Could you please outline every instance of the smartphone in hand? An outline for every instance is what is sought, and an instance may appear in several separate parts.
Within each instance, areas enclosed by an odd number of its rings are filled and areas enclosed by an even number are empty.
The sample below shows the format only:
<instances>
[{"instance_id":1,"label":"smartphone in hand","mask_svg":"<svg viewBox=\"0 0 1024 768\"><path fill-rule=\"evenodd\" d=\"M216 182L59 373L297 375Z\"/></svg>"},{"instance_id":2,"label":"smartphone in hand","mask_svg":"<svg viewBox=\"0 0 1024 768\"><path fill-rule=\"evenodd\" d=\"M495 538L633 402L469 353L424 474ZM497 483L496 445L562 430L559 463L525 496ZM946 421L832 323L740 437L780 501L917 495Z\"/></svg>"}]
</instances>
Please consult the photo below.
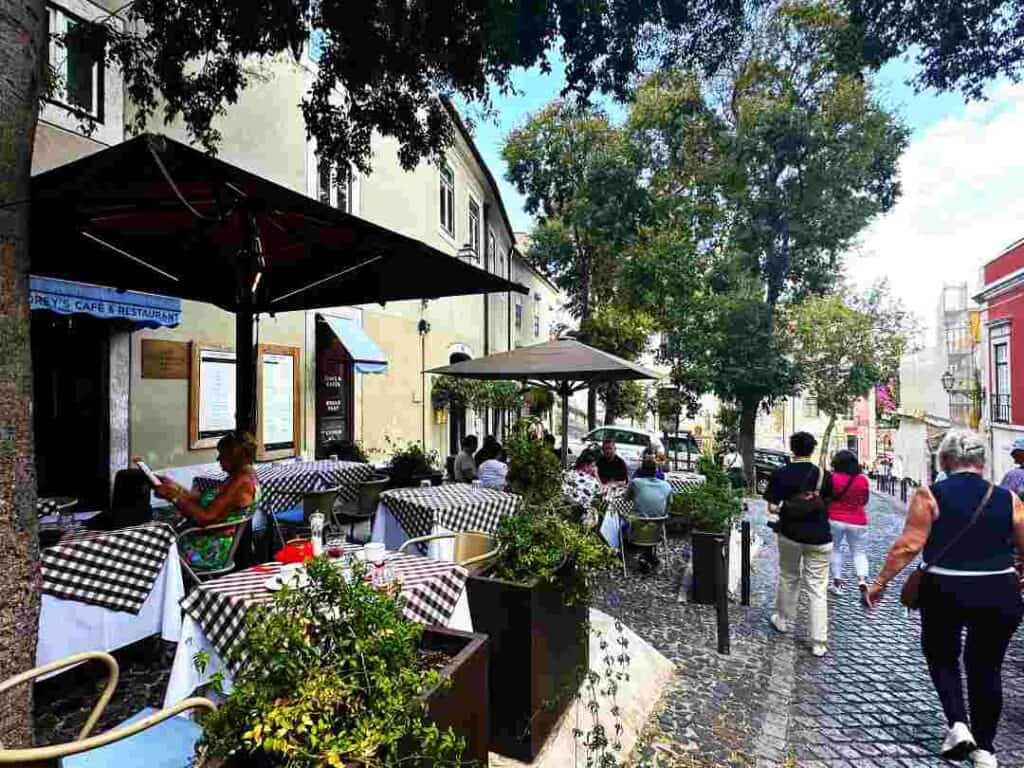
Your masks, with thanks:
<instances>
[{"instance_id":1,"label":"smartphone in hand","mask_svg":"<svg viewBox=\"0 0 1024 768\"><path fill-rule=\"evenodd\" d=\"M144 461L138 460L135 463L138 468L142 471L152 486L156 487L161 485L161 481L159 479L147 464Z\"/></svg>"}]
</instances>

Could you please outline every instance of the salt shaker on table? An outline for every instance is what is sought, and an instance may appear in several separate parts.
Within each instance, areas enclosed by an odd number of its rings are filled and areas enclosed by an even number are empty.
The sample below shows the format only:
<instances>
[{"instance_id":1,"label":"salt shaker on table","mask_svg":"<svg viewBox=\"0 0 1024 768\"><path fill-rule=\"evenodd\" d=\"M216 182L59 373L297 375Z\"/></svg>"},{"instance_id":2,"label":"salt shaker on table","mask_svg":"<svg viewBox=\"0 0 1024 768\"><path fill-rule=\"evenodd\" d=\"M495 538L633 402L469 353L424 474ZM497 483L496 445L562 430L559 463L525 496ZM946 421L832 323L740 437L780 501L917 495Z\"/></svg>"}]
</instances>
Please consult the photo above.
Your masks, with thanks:
<instances>
[{"instance_id":1,"label":"salt shaker on table","mask_svg":"<svg viewBox=\"0 0 1024 768\"><path fill-rule=\"evenodd\" d=\"M323 554L323 539L325 518L322 513L317 512L310 516L311 539L313 556L317 557Z\"/></svg>"}]
</instances>

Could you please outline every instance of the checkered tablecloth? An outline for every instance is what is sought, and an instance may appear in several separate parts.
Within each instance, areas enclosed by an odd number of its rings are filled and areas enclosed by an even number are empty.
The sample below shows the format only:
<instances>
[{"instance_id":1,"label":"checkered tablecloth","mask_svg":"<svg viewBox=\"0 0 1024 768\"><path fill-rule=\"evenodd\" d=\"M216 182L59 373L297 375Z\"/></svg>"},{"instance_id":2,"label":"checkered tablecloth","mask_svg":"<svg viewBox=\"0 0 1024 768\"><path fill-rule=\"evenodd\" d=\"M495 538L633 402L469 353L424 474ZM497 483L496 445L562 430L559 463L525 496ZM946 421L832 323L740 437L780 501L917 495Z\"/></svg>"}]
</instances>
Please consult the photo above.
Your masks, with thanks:
<instances>
[{"instance_id":1,"label":"checkered tablecloth","mask_svg":"<svg viewBox=\"0 0 1024 768\"><path fill-rule=\"evenodd\" d=\"M226 661L232 648L244 632L246 611L255 606L266 605L272 601L273 593L264 586L266 581L282 569L279 563L267 564L205 582L181 602L184 612L197 622L222 660ZM388 553L387 564L401 583L404 619L425 624L447 624L464 590L467 571L454 563L433 561L417 555L402 553ZM344 544L343 548L347 553L360 549L357 545Z\"/></svg>"},{"instance_id":2,"label":"checkered tablecloth","mask_svg":"<svg viewBox=\"0 0 1024 768\"><path fill-rule=\"evenodd\" d=\"M632 501L625 498L626 484L609 487L606 497L609 503L608 514L628 515L635 514L635 505ZM702 485L705 481L705 477L699 474L684 472L667 472L665 478L669 483L675 493Z\"/></svg>"},{"instance_id":3,"label":"checkered tablecloth","mask_svg":"<svg viewBox=\"0 0 1024 768\"><path fill-rule=\"evenodd\" d=\"M392 489L381 494L380 501L392 514L410 539L430 535L436 526L455 532L466 531L495 531L502 515L515 513L521 498L511 493L465 484L457 483L429 487Z\"/></svg>"},{"instance_id":4,"label":"checkered tablecloth","mask_svg":"<svg viewBox=\"0 0 1024 768\"><path fill-rule=\"evenodd\" d=\"M261 488L261 510L265 513L277 513L293 508L300 502L304 493L336 487L340 487L339 500L344 502L354 500L359 492L359 485L376 474L371 464L328 460L310 461L286 461L255 465ZM193 482L194 489L200 492L217 487L227 478L224 473L196 477Z\"/></svg>"},{"instance_id":5,"label":"checkered tablecloth","mask_svg":"<svg viewBox=\"0 0 1024 768\"><path fill-rule=\"evenodd\" d=\"M115 531L88 531L69 534L56 545L42 552L42 590L44 594L137 615L153 588L155 581L176 538L174 531L163 523L149 523Z\"/></svg>"}]
</instances>

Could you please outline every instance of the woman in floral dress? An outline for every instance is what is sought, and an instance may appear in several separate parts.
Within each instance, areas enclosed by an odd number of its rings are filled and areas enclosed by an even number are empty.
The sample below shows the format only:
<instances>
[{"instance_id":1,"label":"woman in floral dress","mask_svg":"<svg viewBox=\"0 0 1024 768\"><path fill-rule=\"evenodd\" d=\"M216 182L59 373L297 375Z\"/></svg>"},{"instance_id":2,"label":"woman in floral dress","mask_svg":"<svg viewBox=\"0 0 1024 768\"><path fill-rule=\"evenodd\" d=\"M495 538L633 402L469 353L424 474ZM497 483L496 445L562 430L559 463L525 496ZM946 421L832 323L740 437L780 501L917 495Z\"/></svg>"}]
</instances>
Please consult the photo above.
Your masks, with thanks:
<instances>
[{"instance_id":1,"label":"woman in floral dress","mask_svg":"<svg viewBox=\"0 0 1024 768\"><path fill-rule=\"evenodd\" d=\"M227 564L235 531L234 527L221 528L207 534L202 532L203 528L221 523L245 520L255 512L259 499L259 482L252 464L255 453L255 440L249 433L229 433L217 443L218 462L228 477L219 487L198 494L186 489L168 477L160 476L161 484L154 489L157 495L172 502L179 514L196 524L197 530L194 535L184 538L180 543L180 554L193 569L206 571L223 569Z\"/></svg>"}]
</instances>

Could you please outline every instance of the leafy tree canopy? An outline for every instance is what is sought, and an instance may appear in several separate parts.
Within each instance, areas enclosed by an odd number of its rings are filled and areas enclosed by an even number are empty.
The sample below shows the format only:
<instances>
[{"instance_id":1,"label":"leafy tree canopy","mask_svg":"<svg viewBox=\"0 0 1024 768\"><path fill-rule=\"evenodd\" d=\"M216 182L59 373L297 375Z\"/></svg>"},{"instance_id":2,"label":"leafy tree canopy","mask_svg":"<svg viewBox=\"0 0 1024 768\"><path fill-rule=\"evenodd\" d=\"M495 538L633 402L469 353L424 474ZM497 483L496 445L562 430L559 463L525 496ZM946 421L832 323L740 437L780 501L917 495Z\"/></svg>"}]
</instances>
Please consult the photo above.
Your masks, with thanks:
<instances>
[{"instance_id":1,"label":"leafy tree canopy","mask_svg":"<svg viewBox=\"0 0 1024 768\"><path fill-rule=\"evenodd\" d=\"M970 98L982 98L986 82L1001 76L1018 82L1024 69L1024 5L1017 0L847 0L853 36L848 42L857 47L846 47L846 53L854 53L858 59L876 68L891 58L908 53L920 67L912 82L918 87L960 91Z\"/></svg>"},{"instance_id":2,"label":"leafy tree canopy","mask_svg":"<svg viewBox=\"0 0 1024 768\"><path fill-rule=\"evenodd\" d=\"M458 95L471 102L487 102L491 85L506 93L512 89L511 72L518 67L550 68L549 56L557 44L566 69L566 92L586 96L596 90L623 95L643 62L681 58L713 63L732 46L743 24L744 4L729 0L622 1L503 3L415 0L406 3L344 2L337 0L135 0L120 10L125 26L111 20L92 31L105 36L109 55L123 69L126 90L136 109L131 125L142 130L159 111L169 121L180 117L195 140L212 151L219 139L214 120L236 101L253 76L252 65L281 55L300 59L311 33L316 32L318 59L312 85L301 101L307 128L322 156L369 171L371 135L376 132L398 139L400 162L409 169L424 157L438 156L451 140L451 125L436 95Z\"/></svg>"}]
</instances>

